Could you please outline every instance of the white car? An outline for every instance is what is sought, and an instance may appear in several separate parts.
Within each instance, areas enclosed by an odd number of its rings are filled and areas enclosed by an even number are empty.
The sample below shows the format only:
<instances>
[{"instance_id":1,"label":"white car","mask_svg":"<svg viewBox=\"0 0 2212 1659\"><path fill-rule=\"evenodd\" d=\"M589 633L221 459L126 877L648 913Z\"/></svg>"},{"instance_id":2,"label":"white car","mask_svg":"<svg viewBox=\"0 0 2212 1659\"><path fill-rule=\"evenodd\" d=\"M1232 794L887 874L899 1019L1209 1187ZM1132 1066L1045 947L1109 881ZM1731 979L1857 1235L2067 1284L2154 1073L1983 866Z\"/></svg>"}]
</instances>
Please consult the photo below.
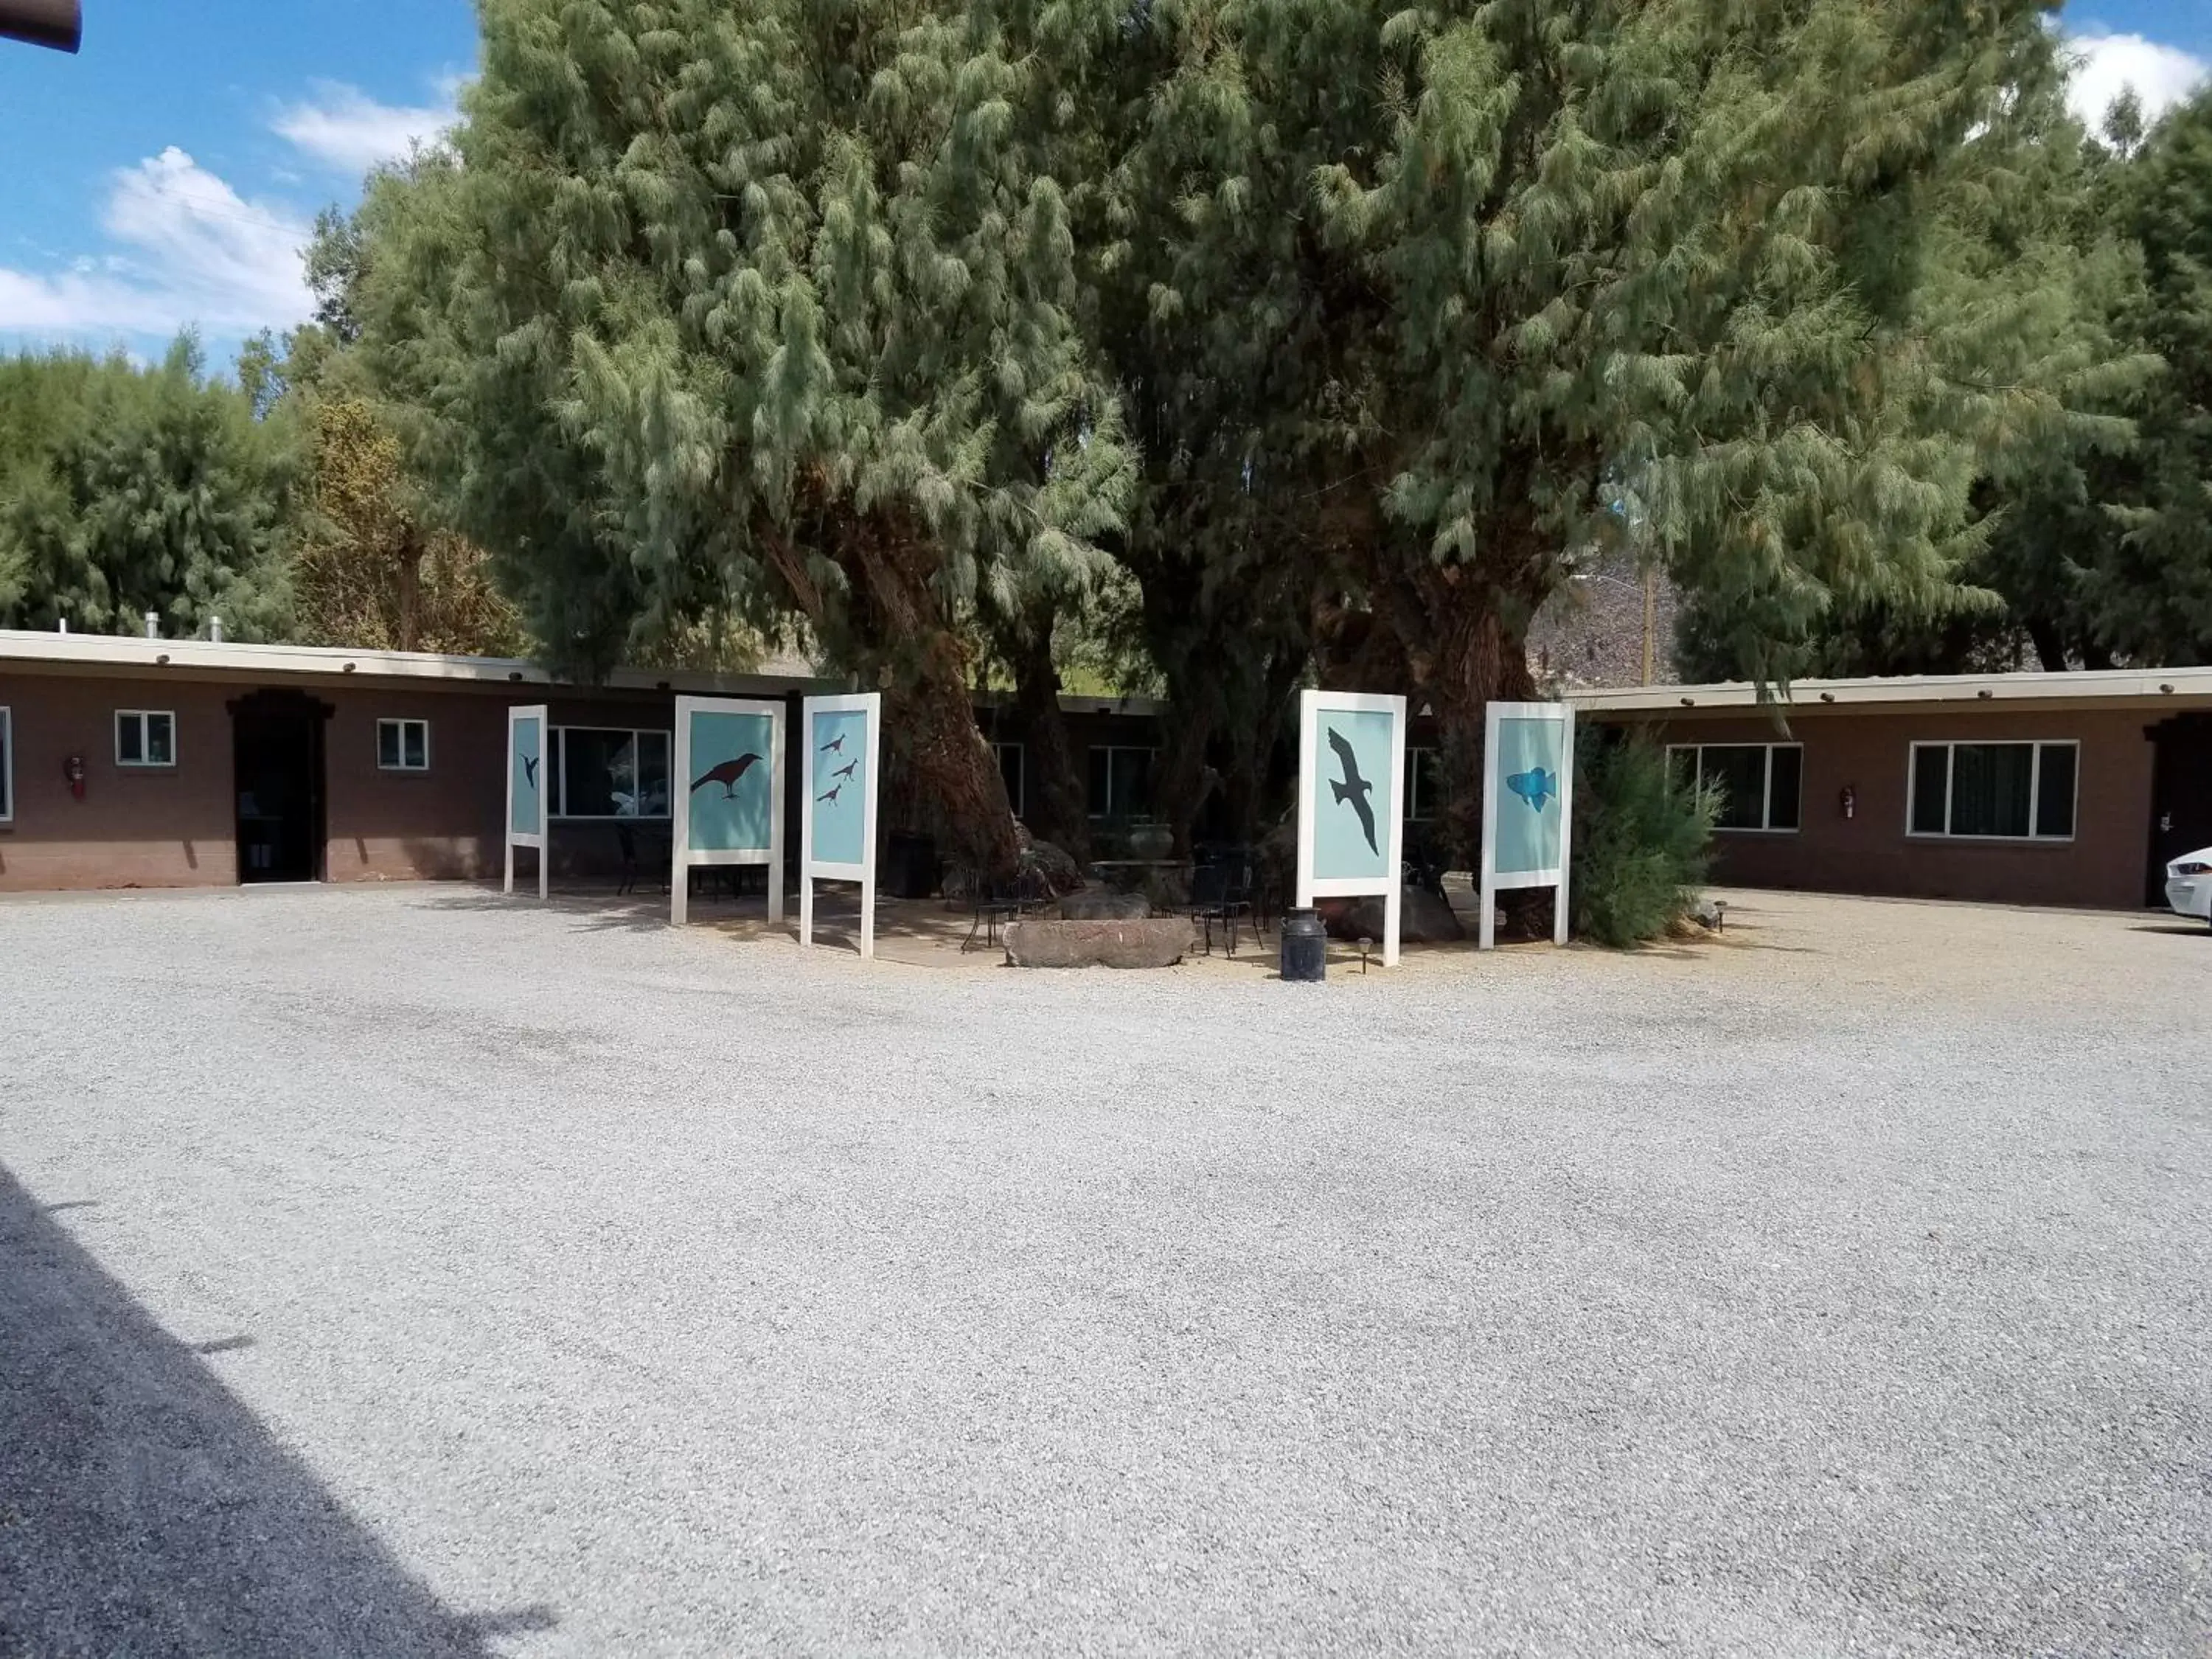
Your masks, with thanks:
<instances>
[{"instance_id":1,"label":"white car","mask_svg":"<svg viewBox=\"0 0 2212 1659\"><path fill-rule=\"evenodd\" d=\"M2166 892L2171 909L2179 915L2212 921L2212 847L2185 854L2167 865Z\"/></svg>"}]
</instances>

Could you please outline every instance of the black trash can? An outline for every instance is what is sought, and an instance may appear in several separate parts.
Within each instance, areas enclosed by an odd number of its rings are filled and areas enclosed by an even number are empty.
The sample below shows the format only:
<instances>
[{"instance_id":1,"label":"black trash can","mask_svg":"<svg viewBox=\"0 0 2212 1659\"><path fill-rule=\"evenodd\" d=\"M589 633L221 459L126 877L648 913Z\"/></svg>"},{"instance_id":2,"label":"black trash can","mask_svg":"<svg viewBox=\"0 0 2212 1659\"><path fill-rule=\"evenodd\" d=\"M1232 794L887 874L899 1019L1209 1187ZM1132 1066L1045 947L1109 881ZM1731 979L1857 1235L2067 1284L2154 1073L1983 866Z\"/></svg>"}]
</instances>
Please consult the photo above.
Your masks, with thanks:
<instances>
[{"instance_id":1,"label":"black trash can","mask_svg":"<svg viewBox=\"0 0 2212 1659\"><path fill-rule=\"evenodd\" d=\"M1325 979L1327 939L1326 929L1316 910L1310 908L1291 908L1284 915L1279 928L1281 978L1286 981L1322 981Z\"/></svg>"},{"instance_id":2,"label":"black trash can","mask_svg":"<svg viewBox=\"0 0 2212 1659\"><path fill-rule=\"evenodd\" d=\"M936 892L939 878L939 862L933 836L925 834L893 830L889 836L882 878L884 890L892 896L903 899L927 898Z\"/></svg>"}]
</instances>

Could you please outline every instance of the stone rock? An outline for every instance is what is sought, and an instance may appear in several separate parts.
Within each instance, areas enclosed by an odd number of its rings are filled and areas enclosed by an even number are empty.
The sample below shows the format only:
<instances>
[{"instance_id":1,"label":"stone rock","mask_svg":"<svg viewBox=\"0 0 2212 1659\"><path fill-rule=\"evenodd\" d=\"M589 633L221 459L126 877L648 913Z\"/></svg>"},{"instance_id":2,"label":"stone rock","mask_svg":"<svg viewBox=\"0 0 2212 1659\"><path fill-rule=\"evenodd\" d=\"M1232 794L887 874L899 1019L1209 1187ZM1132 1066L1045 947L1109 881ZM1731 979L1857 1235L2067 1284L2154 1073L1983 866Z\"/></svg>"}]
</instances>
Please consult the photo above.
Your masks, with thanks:
<instances>
[{"instance_id":1,"label":"stone rock","mask_svg":"<svg viewBox=\"0 0 2212 1659\"><path fill-rule=\"evenodd\" d=\"M1192 939L1191 925L1185 917L1138 920L1057 921L1024 918L1008 924L1003 933L1008 957L1018 966L1027 968L1077 968L1094 965L1117 968L1159 968L1175 964L1188 952Z\"/></svg>"},{"instance_id":2,"label":"stone rock","mask_svg":"<svg viewBox=\"0 0 2212 1659\"><path fill-rule=\"evenodd\" d=\"M1151 917L1152 907L1144 893L1089 890L1064 898L1060 904L1060 918L1066 921L1139 921Z\"/></svg>"},{"instance_id":3,"label":"stone rock","mask_svg":"<svg viewBox=\"0 0 2212 1659\"><path fill-rule=\"evenodd\" d=\"M1452 943L1466 938L1465 929L1444 896L1419 884L1405 884L1402 889L1401 943ZM1381 895L1355 898L1322 901L1317 906L1331 938L1352 943L1364 937L1374 940L1379 949L1383 938L1385 902Z\"/></svg>"},{"instance_id":4,"label":"stone rock","mask_svg":"<svg viewBox=\"0 0 2212 1659\"><path fill-rule=\"evenodd\" d=\"M1724 924L1724 905L1710 898L1700 896L1691 908L1689 918L1708 931L1719 931Z\"/></svg>"},{"instance_id":5,"label":"stone rock","mask_svg":"<svg viewBox=\"0 0 2212 1659\"><path fill-rule=\"evenodd\" d=\"M1035 839L1024 826L1017 824L1017 836L1020 849L1020 870L1047 893L1055 897L1081 890L1087 884L1085 873L1069 853L1052 843Z\"/></svg>"}]
</instances>

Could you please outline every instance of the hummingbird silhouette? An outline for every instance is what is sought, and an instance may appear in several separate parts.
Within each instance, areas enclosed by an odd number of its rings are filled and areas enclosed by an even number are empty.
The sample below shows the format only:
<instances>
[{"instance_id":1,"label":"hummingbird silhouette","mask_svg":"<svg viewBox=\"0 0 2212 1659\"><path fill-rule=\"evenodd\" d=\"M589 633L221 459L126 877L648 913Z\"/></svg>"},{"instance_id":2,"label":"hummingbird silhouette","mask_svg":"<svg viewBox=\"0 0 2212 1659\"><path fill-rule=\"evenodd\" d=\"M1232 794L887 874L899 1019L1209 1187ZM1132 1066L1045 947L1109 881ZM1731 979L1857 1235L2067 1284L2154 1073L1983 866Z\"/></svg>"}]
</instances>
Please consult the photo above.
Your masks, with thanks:
<instances>
[{"instance_id":1,"label":"hummingbird silhouette","mask_svg":"<svg viewBox=\"0 0 2212 1659\"><path fill-rule=\"evenodd\" d=\"M1370 850L1380 851L1376 837L1375 815L1370 798L1374 784L1361 776L1353 747L1336 729L1329 728L1327 735L1331 747L1338 757L1343 771L1343 780L1329 784L1338 804L1349 803L1357 813Z\"/></svg>"},{"instance_id":2,"label":"hummingbird silhouette","mask_svg":"<svg viewBox=\"0 0 2212 1659\"><path fill-rule=\"evenodd\" d=\"M832 741L821 745L817 752L837 752L842 753L846 736L842 732Z\"/></svg>"},{"instance_id":3,"label":"hummingbird silhouette","mask_svg":"<svg viewBox=\"0 0 2212 1659\"><path fill-rule=\"evenodd\" d=\"M762 758L757 753L746 752L732 760L726 761L711 769L691 785L692 793L710 783L720 783L725 790L725 799L734 799L734 785L752 764Z\"/></svg>"},{"instance_id":4,"label":"hummingbird silhouette","mask_svg":"<svg viewBox=\"0 0 2212 1659\"><path fill-rule=\"evenodd\" d=\"M834 777L843 779L851 777L856 770L859 762L856 758L830 774Z\"/></svg>"}]
</instances>

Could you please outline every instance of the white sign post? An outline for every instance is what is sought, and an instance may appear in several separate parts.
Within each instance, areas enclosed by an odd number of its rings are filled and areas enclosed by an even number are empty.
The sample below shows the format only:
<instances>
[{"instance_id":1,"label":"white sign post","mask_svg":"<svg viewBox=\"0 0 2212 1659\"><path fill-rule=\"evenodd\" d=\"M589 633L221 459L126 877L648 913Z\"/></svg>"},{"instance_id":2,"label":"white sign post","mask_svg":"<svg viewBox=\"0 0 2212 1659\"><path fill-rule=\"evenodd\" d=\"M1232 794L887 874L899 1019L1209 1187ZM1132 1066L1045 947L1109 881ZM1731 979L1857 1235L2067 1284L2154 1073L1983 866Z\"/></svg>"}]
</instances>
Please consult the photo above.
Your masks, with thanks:
<instances>
[{"instance_id":1,"label":"white sign post","mask_svg":"<svg viewBox=\"0 0 2212 1659\"><path fill-rule=\"evenodd\" d=\"M804 700L801 726L802 774L799 943L811 945L815 879L858 882L860 888L860 952L864 959L873 956L881 694L811 696Z\"/></svg>"},{"instance_id":2,"label":"white sign post","mask_svg":"<svg viewBox=\"0 0 2212 1659\"><path fill-rule=\"evenodd\" d=\"M1554 944L1565 945L1569 928L1569 878L1574 762L1574 714L1570 704L1492 702L1486 715L1485 769L1479 884L1479 949L1490 950L1495 946L1495 895L1502 890L1553 885L1555 894Z\"/></svg>"},{"instance_id":3,"label":"white sign post","mask_svg":"<svg viewBox=\"0 0 2212 1659\"><path fill-rule=\"evenodd\" d=\"M688 920L689 874L693 867L767 866L768 918L772 926L783 915L783 803L785 793L785 704L778 701L678 696L676 701L675 772L672 781L672 923L682 927Z\"/></svg>"},{"instance_id":4,"label":"white sign post","mask_svg":"<svg viewBox=\"0 0 2212 1659\"><path fill-rule=\"evenodd\" d=\"M1319 897L1382 896L1384 899L1383 964L1395 967L1400 957L1407 701L1403 696L1307 690L1301 696L1296 885L1297 906L1310 908Z\"/></svg>"},{"instance_id":5,"label":"white sign post","mask_svg":"<svg viewBox=\"0 0 2212 1659\"><path fill-rule=\"evenodd\" d=\"M546 757L550 748L546 705L510 707L508 713L503 892L512 895L514 883L514 852L518 846L537 850L539 900L546 901L549 891L550 839L548 830Z\"/></svg>"}]
</instances>

